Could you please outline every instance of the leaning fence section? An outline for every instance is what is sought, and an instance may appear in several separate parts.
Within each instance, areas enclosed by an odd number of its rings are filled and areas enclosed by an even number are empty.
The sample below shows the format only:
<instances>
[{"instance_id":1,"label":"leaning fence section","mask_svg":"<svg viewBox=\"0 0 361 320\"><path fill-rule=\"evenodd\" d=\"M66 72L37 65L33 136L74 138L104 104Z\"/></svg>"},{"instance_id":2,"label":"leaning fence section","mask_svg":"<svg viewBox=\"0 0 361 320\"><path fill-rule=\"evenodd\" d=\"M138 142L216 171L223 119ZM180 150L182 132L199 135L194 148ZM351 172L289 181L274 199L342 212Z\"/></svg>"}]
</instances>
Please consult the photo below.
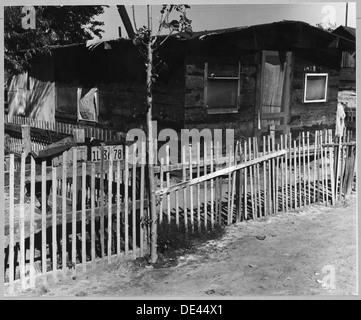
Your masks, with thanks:
<instances>
[{"instance_id":1,"label":"leaning fence section","mask_svg":"<svg viewBox=\"0 0 361 320\"><path fill-rule=\"evenodd\" d=\"M277 141L273 135L265 136L259 141L254 137L239 143L225 156L212 143L204 144L203 158L200 157L201 147L199 143L196 147L182 148L182 167L169 165L169 155L161 160L160 187L156 192L159 204L159 220L183 224L187 230L193 231L203 227L211 227L217 224L229 224L250 219L255 219L282 212L299 209L317 202L326 205L333 205L351 192L355 182L355 143L347 131L343 138L333 137L332 131L317 131L311 138L308 132L295 137L290 134L280 136Z\"/></svg>"}]
</instances>

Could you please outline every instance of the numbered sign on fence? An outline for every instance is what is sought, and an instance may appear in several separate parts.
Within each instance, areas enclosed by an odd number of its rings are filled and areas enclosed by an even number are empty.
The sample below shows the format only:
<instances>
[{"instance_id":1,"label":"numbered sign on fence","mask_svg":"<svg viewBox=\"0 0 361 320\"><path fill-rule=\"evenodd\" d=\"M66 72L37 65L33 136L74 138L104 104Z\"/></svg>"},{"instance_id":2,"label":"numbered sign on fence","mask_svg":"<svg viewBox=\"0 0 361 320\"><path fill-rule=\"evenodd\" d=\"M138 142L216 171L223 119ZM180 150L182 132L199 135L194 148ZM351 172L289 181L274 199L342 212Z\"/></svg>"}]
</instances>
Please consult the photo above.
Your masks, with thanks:
<instances>
[{"instance_id":1,"label":"numbered sign on fence","mask_svg":"<svg viewBox=\"0 0 361 320\"><path fill-rule=\"evenodd\" d=\"M108 161L112 155L113 160L124 160L123 145L113 145L111 146L103 146L103 160ZM101 160L102 156L102 152L101 147L92 147L91 150L91 161L96 162L102 161Z\"/></svg>"}]
</instances>

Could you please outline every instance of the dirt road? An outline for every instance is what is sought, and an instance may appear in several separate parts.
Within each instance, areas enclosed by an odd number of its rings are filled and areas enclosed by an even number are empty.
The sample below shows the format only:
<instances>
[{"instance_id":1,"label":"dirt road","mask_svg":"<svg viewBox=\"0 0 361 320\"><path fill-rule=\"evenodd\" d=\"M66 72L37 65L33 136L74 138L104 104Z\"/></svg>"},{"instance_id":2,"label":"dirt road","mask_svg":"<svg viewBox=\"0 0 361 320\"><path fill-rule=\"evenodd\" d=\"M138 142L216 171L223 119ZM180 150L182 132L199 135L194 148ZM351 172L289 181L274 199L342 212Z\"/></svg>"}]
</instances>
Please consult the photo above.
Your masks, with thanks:
<instances>
[{"instance_id":1,"label":"dirt road","mask_svg":"<svg viewBox=\"0 0 361 320\"><path fill-rule=\"evenodd\" d=\"M22 293L23 296L80 296L155 297L184 297L259 296L300 295L304 296L321 295L348 295L357 294L356 290L356 196L352 195L346 202L333 207L315 205L297 212L290 212L258 221L243 222L227 227L226 235L217 241L213 240L183 256L179 257L177 265L169 268L148 268L135 265L131 262L118 261L109 265L105 264L84 274L78 274L75 281L69 277L55 284Z\"/></svg>"}]
</instances>

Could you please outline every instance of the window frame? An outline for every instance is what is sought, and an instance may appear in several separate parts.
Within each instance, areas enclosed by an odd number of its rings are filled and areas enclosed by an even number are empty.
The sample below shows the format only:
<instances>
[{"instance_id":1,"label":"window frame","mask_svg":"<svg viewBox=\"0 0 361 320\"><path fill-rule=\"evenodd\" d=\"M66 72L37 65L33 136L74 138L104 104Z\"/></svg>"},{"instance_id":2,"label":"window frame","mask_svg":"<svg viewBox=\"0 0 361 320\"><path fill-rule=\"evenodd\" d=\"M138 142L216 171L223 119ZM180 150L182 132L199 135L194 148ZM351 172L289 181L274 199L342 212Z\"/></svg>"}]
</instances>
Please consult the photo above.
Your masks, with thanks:
<instances>
[{"instance_id":1,"label":"window frame","mask_svg":"<svg viewBox=\"0 0 361 320\"><path fill-rule=\"evenodd\" d=\"M241 76L241 62L242 61L238 60L238 77L222 76L216 76L212 77L208 75L209 67L209 61L205 61L204 74L204 105L206 109L208 115L227 114L235 114L239 112L240 102L240 98ZM210 107L208 104L208 93L209 87L208 83L211 81L237 81L236 103L235 107L228 108L216 107Z\"/></svg>"},{"instance_id":2,"label":"window frame","mask_svg":"<svg viewBox=\"0 0 361 320\"><path fill-rule=\"evenodd\" d=\"M87 89L83 87L78 87L77 90L77 120L78 122L83 121L89 122L96 123L99 121L99 91L97 87L91 88L94 89L95 89L94 97L95 101L95 119L93 120L87 119L83 119L80 112L79 108L81 95L83 89Z\"/></svg>"},{"instance_id":3,"label":"window frame","mask_svg":"<svg viewBox=\"0 0 361 320\"><path fill-rule=\"evenodd\" d=\"M303 103L316 103L327 102L328 90L328 78L329 74L327 73L305 73L304 78L304 88L303 99ZM317 77L324 76L326 79L325 87L324 98L323 99L311 100L307 100L307 78L309 77L313 77L315 76L319 76Z\"/></svg>"}]
</instances>

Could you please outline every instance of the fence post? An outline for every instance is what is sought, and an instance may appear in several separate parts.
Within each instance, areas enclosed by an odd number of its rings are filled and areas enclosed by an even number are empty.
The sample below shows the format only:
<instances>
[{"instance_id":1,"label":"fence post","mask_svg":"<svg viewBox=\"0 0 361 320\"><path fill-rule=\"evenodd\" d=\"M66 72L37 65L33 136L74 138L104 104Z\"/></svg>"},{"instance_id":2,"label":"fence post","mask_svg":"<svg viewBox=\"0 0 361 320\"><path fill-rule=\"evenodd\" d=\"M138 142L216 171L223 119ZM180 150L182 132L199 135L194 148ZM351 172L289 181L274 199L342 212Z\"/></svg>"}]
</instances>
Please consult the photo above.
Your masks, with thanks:
<instances>
[{"instance_id":1,"label":"fence post","mask_svg":"<svg viewBox=\"0 0 361 320\"><path fill-rule=\"evenodd\" d=\"M23 152L26 156L31 150L31 141L30 126L28 125L22 125L21 127L23 143Z\"/></svg>"}]
</instances>

